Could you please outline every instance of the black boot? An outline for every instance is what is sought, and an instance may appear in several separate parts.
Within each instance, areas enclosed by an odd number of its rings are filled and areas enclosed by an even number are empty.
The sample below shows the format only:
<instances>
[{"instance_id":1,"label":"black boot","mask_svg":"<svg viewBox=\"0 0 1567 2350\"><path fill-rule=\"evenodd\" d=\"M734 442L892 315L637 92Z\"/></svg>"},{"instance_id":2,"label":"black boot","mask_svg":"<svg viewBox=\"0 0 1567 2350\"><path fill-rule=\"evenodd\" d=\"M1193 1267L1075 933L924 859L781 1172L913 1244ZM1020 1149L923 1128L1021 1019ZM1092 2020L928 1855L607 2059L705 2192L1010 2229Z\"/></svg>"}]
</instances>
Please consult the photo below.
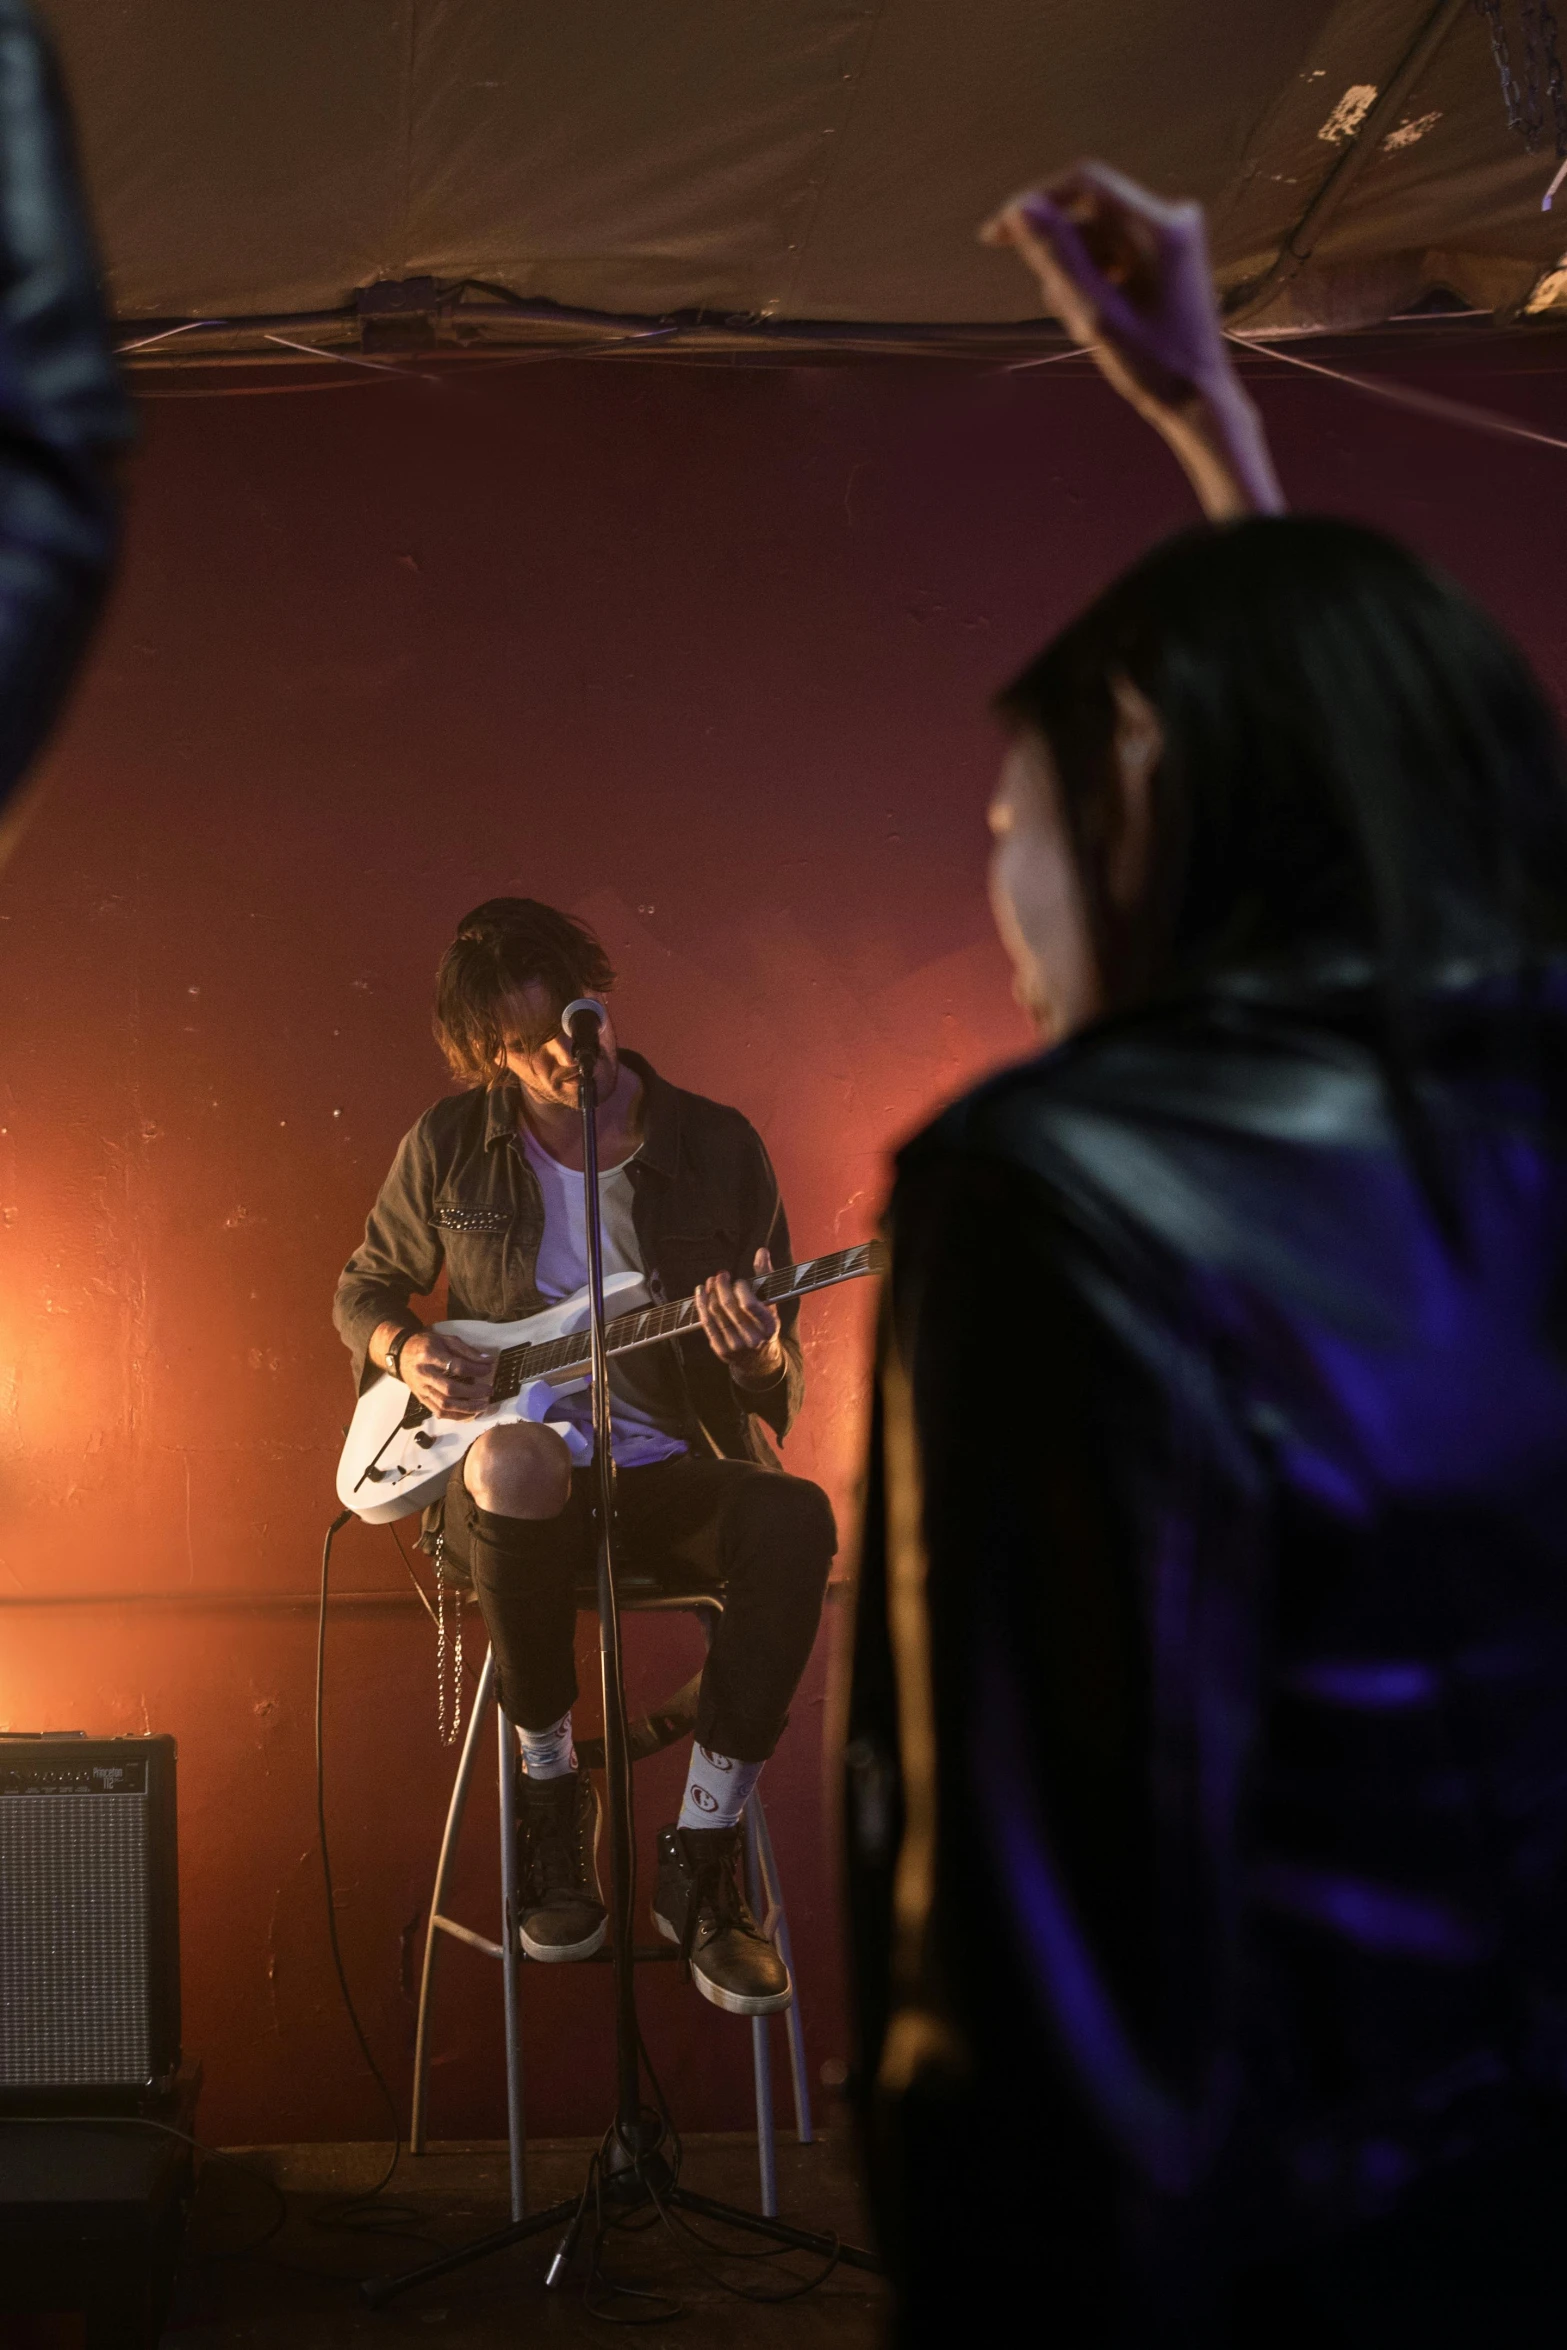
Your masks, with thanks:
<instances>
[{"instance_id":1,"label":"black boot","mask_svg":"<svg viewBox=\"0 0 1567 2350\"><path fill-rule=\"evenodd\" d=\"M606 1915L595 1864L601 1813L593 1780L587 1770L575 1770L550 1779L531 1779L519 1772L518 1813L521 1945L532 1960L557 1963L589 1958L606 1940Z\"/></svg>"},{"instance_id":2,"label":"black boot","mask_svg":"<svg viewBox=\"0 0 1567 2350\"><path fill-rule=\"evenodd\" d=\"M741 1828L708 1829L663 1828L658 1835L658 1873L651 1911L659 1933L680 1946L698 1990L713 2004L729 2012L751 2016L772 2014L788 2007L792 1999L791 1977L775 1945L764 1936L740 1888Z\"/></svg>"}]
</instances>

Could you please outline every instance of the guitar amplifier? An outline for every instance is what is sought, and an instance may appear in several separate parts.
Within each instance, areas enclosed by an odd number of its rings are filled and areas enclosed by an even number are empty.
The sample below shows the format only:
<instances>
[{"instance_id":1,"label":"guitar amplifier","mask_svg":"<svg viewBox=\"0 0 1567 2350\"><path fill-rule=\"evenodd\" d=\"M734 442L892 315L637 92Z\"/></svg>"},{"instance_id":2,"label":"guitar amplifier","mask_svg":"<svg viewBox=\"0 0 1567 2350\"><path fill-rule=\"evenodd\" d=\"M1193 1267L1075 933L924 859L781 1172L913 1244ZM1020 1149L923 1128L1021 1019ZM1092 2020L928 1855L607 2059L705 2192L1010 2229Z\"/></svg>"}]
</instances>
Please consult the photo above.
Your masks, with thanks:
<instances>
[{"instance_id":1,"label":"guitar amplifier","mask_svg":"<svg viewBox=\"0 0 1567 2350\"><path fill-rule=\"evenodd\" d=\"M95 1740L78 1735L48 1733L34 1736L0 1735L0 2108L119 2108L168 2089L179 2067L180 2048L175 1741L166 1735Z\"/></svg>"}]
</instances>

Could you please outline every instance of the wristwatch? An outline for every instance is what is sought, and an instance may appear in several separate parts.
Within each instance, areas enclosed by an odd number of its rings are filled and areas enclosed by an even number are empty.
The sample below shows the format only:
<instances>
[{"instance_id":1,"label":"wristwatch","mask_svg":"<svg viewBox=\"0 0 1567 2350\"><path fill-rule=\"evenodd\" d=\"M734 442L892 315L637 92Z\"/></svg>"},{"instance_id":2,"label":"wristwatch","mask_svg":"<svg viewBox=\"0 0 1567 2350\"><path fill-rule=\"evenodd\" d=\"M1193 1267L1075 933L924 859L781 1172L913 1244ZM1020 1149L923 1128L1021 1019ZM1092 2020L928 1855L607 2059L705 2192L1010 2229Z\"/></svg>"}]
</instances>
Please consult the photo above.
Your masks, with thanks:
<instances>
[{"instance_id":1,"label":"wristwatch","mask_svg":"<svg viewBox=\"0 0 1567 2350\"><path fill-rule=\"evenodd\" d=\"M419 1333L419 1325L409 1325L402 1329L385 1349L385 1368L388 1374L394 1378L399 1377L399 1364L402 1351L408 1340Z\"/></svg>"}]
</instances>

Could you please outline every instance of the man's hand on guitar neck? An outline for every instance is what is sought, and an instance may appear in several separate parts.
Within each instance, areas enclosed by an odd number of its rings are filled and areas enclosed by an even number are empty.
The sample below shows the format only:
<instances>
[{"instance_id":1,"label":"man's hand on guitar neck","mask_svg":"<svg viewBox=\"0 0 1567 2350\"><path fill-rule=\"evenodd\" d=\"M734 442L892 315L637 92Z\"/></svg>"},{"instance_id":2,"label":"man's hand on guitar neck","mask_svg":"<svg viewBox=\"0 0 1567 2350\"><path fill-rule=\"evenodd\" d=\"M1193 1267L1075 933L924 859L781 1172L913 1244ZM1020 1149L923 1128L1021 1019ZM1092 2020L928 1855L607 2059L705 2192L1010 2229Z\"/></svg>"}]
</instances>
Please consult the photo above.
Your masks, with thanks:
<instances>
[{"instance_id":1,"label":"man's hand on guitar neck","mask_svg":"<svg viewBox=\"0 0 1567 2350\"><path fill-rule=\"evenodd\" d=\"M722 1272L701 1283L693 1295L698 1320L715 1354L727 1364L734 1379L742 1387L767 1387L781 1376L786 1365L778 1313L772 1305L758 1299L750 1283ZM759 1248L754 1259L754 1273L759 1280L773 1270L769 1251Z\"/></svg>"},{"instance_id":2,"label":"man's hand on guitar neck","mask_svg":"<svg viewBox=\"0 0 1567 2350\"><path fill-rule=\"evenodd\" d=\"M397 1375L420 1404L436 1416L453 1420L478 1416L489 1402L495 1373L495 1358L453 1335L421 1330L405 1339L397 1362ZM371 1342L371 1359L386 1368L386 1350L403 1325L388 1323L377 1330Z\"/></svg>"}]
</instances>

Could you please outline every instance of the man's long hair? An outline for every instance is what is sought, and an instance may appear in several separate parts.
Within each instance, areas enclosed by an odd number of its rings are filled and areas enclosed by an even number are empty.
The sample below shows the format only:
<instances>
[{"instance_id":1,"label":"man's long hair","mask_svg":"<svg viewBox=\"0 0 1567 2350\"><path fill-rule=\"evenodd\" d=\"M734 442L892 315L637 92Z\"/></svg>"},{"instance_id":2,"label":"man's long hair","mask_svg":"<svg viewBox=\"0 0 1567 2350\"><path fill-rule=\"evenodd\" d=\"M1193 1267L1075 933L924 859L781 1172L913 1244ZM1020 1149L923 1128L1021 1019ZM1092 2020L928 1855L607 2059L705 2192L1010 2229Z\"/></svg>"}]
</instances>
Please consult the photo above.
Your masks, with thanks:
<instances>
[{"instance_id":1,"label":"man's long hair","mask_svg":"<svg viewBox=\"0 0 1567 2350\"><path fill-rule=\"evenodd\" d=\"M600 941L587 926L558 910L527 898L504 897L486 901L464 917L437 970L433 1024L435 1036L455 1077L467 1085L493 1086L504 1081L505 1032L517 1033L518 1003L525 989L539 986L545 1000L526 1043L540 1045L556 1026L567 1003L584 994L606 995L616 976Z\"/></svg>"}]
</instances>

